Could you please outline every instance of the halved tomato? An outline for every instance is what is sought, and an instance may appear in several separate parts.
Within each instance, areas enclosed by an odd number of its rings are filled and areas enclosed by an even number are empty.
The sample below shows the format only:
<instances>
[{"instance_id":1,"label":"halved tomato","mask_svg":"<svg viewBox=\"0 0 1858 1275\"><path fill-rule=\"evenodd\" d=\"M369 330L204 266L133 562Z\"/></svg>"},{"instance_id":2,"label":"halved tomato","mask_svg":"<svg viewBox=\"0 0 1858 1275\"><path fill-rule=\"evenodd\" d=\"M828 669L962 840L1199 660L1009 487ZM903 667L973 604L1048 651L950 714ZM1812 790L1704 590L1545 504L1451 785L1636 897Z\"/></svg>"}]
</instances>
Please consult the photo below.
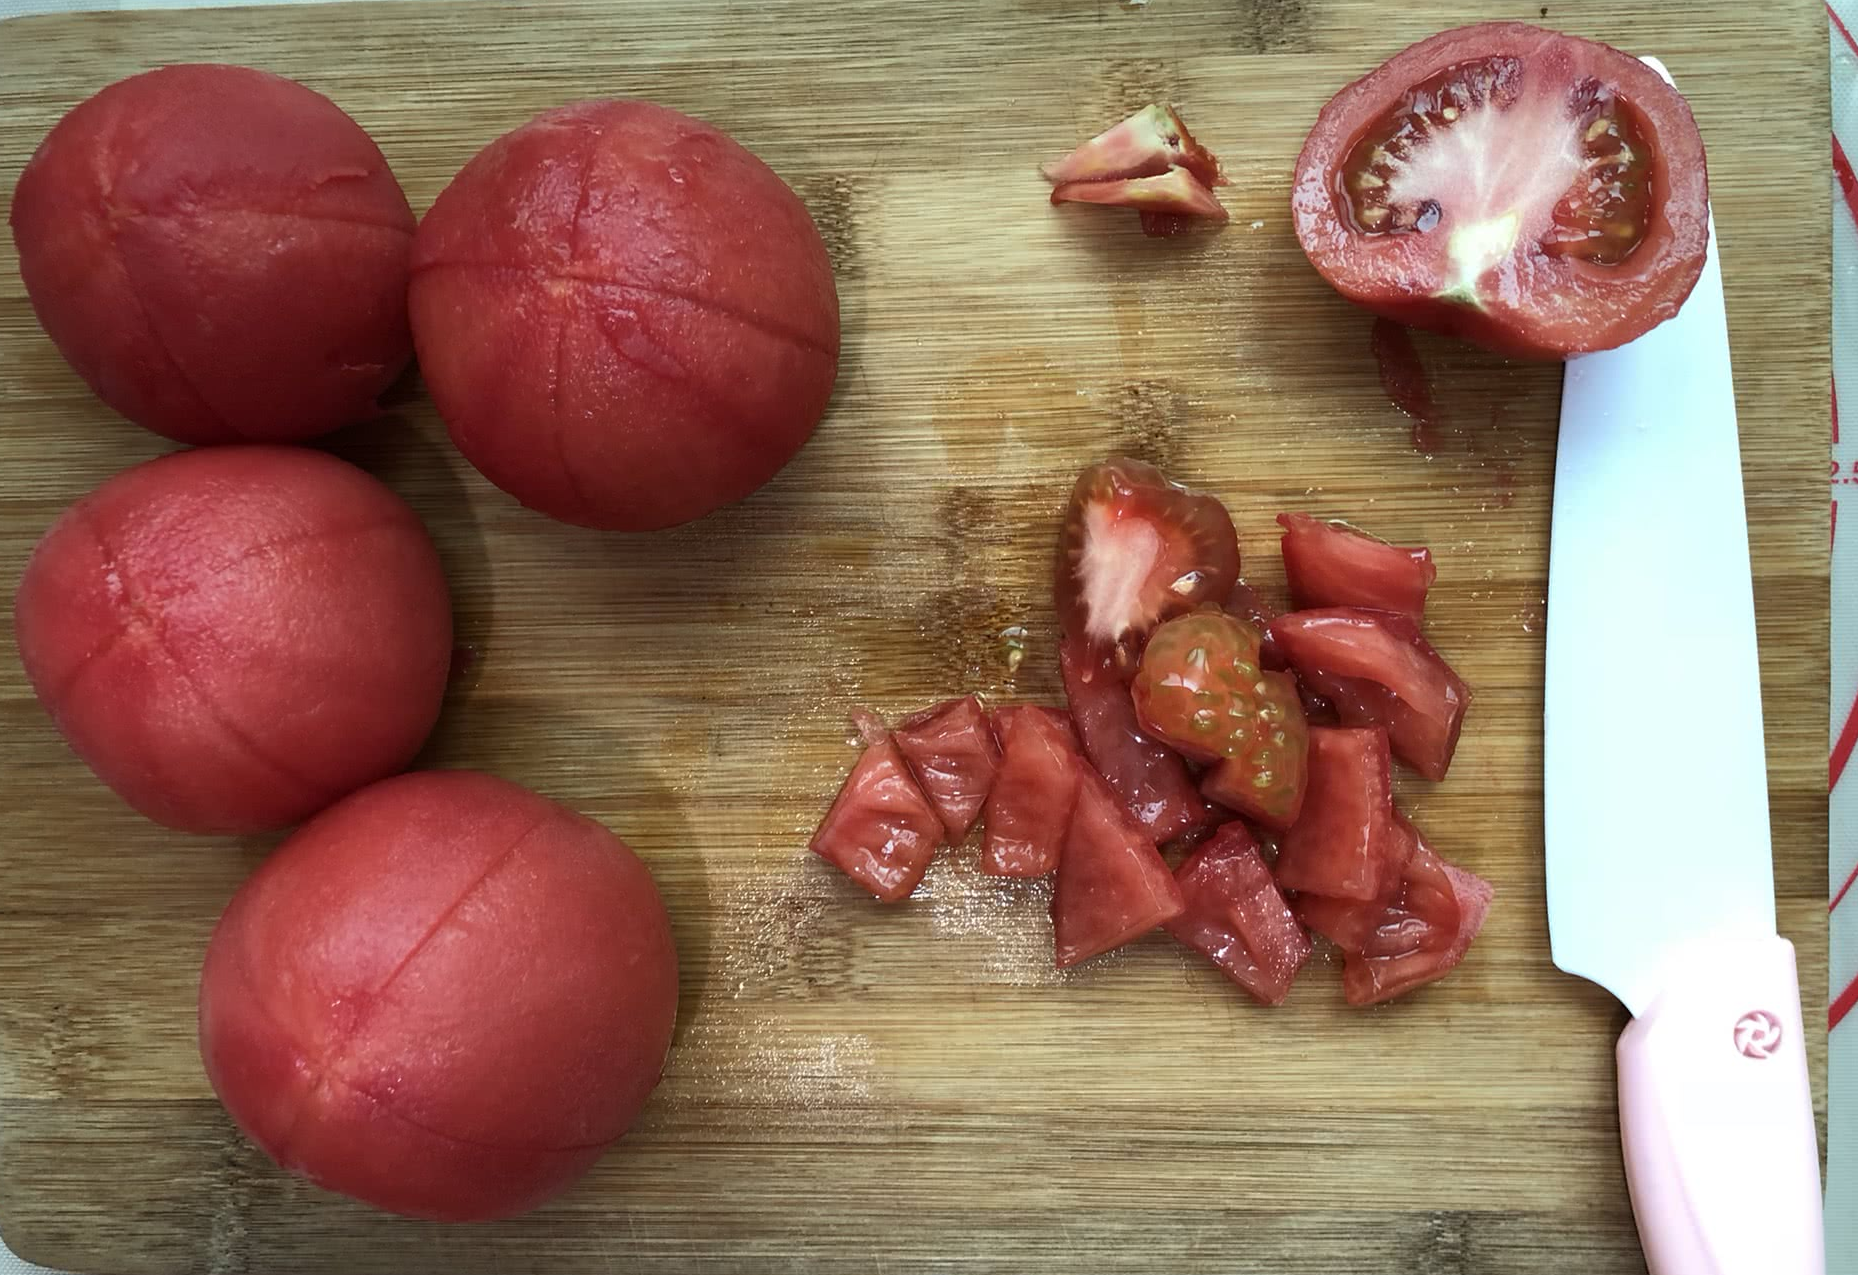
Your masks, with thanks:
<instances>
[{"instance_id":1,"label":"halved tomato","mask_svg":"<svg viewBox=\"0 0 1858 1275\"><path fill-rule=\"evenodd\" d=\"M1206 955L1226 976L1264 1005L1281 1005L1297 973L1312 952L1312 943L1284 900L1250 832L1237 820L1221 826L1175 873L1186 910L1165 925L1174 938Z\"/></svg>"},{"instance_id":2,"label":"halved tomato","mask_svg":"<svg viewBox=\"0 0 1858 1275\"><path fill-rule=\"evenodd\" d=\"M1155 467L1128 458L1115 458L1083 470L1075 484L1063 526L1055 571L1054 598L1064 633L1081 635L1092 647L1114 651L1125 678L1134 668L1143 642L1155 625L1207 603L1224 601L1238 577L1239 551L1236 532L1224 506L1214 497L1197 494L1168 480Z\"/></svg>"},{"instance_id":3,"label":"halved tomato","mask_svg":"<svg viewBox=\"0 0 1858 1275\"><path fill-rule=\"evenodd\" d=\"M1044 875L1058 866L1073 809L1079 773L1086 765L1067 716L1052 709L1016 706L995 714L1004 756L985 807L985 841L979 863L980 870L991 875L1033 877Z\"/></svg>"},{"instance_id":4,"label":"halved tomato","mask_svg":"<svg viewBox=\"0 0 1858 1275\"><path fill-rule=\"evenodd\" d=\"M1057 968L1065 968L1128 943L1180 914L1185 907L1181 892L1154 844L1134 822L1099 774L1081 767L1077 798L1058 872L1051 905Z\"/></svg>"},{"instance_id":5,"label":"halved tomato","mask_svg":"<svg viewBox=\"0 0 1858 1275\"><path fill-rule=\"evenodd\" d=\"M893 734L923 792L939 815L952 842L959 842L972 827L986 801L1001 762L1001 752L987 714L976 696L970 695L916 713L899 724Z\"/></svg>"},{"instance_id":6,"label":"halved tomato","mask_svg":"<svg viewBox=\"0 0 1858 1275\"><path fill-rule=\"evenodd\" d=\"M1314 728L1309 732L1308 785L1301 816L1282 838L1275 873L1281 887L1338 899L1370 901L1382 898L1399 879L1410 844L1394 833L1390 755L1385 733L1377 729Z\"/></svg>"},{"instance_id":7,"label":"halved tomato","mask_svg":"<svg viewBox=\"0 0 1858 1275\"><path fill-rule=\"evenodd\" d=\"M865 749L811 841L811 849L846 873L883 902L897 902L909 896L921 880L936 848L943 843L944 825L912 776L894 740L884 737Z\"/></svg>"},{"instance_id":8,"label":"halved tomato","mask_svg":"<svg viewBox=\"0 0 1858 1275\"><path fill-rule=\"evenodd\" d=\"M1450 945L1442 950L1416 948L1389 956L1345 956L1343 976L1344 997L1350 1005L1363 1006L1380 1003L1444 976L1459 964L1484 923L1494 892L1490 884L1472 873L1440 860L1437 865L1449 883L1459 910L1458 925Z\"/></svg>"},{"instance_id":9,"label":"halved tomato","mask_svg":"<svg viewBox=\"0 0 1858 1275\"><path fill-rule=\"evenodd\" d=\"M1621 345L1675 314L1700 275L1707 246L1708 186L1704 148L1691 112L1681 95L1642 62L1612 47L1518 23L1488 23L1447 31L1412 46L1337 93L1321 111L1296 163L1291 209L1298 238L1314 267L1343 295L1395 321L1458 335L1501 352L1546 358Z\"/></svg>"},{"instance_id":10,"label":"halved tomato","mask_svg":"<svg viewBox=\"0 0 1858 1275\"><path fill-rule=\"evenodd\" d=\"M1453 756L1471 696L1470 687L1422 636L1412 618L1399 613L1344 607L1292 612L1273 621L1273 632L1307 688L1331 702L1346 725L1382 726L1387 732L1395 755L1432 781L1443 780Z\"/></svg>"},{"instance_id":11,"label":"halved tomato","mask_svg":"<svg viewBox=\"0 0 1858 1275\"><path fill-rule=\"evenodd\" d=\"M1307 731L1295 681L1289 674L1262 669L1259 631L1223 611L1208 609L1168 621L1152 634L1129 691L1142 729L1192 760L1216 764L1201 791L1222 804L1282 830L1295 822L1303 800Z\"/></svg>"},{"instance_id":12,"label":"halved tomato","mask_svg":"<svg viewBox=\"0 0 1858 1275\"><path fill-rule=\"evenodd\" d=\"M1203 800L1184 759L1174 749L1142 732L1129 688L1118 670L1113 648L1094 648L1078 634L1060 640L1060 664L1072 716L1086 754L1139 824L1160 844L1211 826L1217 813Z\"/></svg>"},{"instance_id":13,"label":"halved tomato","mask_svg":"<svg viewBox=\"0 0 1858 1275\"><path fill-rule=\"evenodd\" d=\"M1281 547L1291 595L1299 608L1349 606L1401 612L1421 620L1427 593L1437 574L1429 549L1397 547L1343 523L1320 520L1303 513L1280 513L1276 521L1284 528Z\"/></svg>"}]
</instances>

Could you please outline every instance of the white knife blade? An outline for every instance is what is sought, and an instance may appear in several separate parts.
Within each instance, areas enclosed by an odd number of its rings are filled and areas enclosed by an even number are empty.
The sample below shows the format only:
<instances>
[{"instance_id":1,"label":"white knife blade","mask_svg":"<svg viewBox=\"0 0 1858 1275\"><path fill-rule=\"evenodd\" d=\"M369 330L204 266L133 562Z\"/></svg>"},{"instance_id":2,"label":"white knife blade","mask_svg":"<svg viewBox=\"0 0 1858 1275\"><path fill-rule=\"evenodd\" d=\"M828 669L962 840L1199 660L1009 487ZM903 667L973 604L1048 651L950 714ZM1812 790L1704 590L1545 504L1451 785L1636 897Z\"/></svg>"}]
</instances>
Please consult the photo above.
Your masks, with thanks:
<instances>
[{"instance_id":1,"label":"white knife blade","mask_svg":"<svg viewBox=\"0 0 1858 1275\"><path fill-rule=\"evenodd\" d=\"M1569 359L1564 382L1551 531L1544 724L1544 818L1548 910L1554 960L1562 969L1606 986L1637 1015L1649 1007L1670 954L1708 932L1773 935L1775 914L1756 630L1727 329L1713 226L1704 273L1678 315L1623 348Z\"/></svg>"},{"instance_id":2,"label":"white knife blade","mask_svg":"<svg viewBox=\"0 0 1858 1275\"><path fill-rule=\"evenodd\" d=\"M1777 936L1754 605L1721 269L1712 219L1702 277L1677 315L1625 347L1570 360L1565 373L1551 536L1544 727L1544 819L1548 912L1555 963L1612 990L1634 1014L1617 1046L1621 1140L1629 1188L1650 1275L1825 1275L1818 1150L1793 946Z\"/></svg>"}]
</instances>

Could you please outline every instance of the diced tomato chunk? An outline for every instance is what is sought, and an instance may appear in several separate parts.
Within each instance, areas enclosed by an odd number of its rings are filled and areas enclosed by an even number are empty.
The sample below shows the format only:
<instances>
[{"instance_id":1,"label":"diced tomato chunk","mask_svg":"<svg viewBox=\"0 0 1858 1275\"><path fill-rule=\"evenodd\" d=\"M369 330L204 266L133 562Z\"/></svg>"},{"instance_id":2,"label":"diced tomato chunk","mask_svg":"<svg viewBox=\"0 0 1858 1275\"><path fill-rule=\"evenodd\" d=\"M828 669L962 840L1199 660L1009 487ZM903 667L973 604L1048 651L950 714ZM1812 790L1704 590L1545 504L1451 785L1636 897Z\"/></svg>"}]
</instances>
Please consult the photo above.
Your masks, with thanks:
<instances>
[{"instance_id":1,"label":"diced tomato chunk","mask_svg":"<svg viewBox=\"0 0 1858 1275\"><path fill-rule=\"evenodd\" d=\"M1085 468L1074 485L1062 528L1054 576L1054 600L1065 640L1080 636L1095 650L1113 646L1118 670L1126 677L1132 671L1150 632L1160 623L1228 596L1240 566L1236 530L1220 501L1174 483L1154 467L1125 457Z\"/></svg>"},{"instance_id":2,"label":"diced tomato chunk","mask_svg":"<svg viewBox=\"0 0 1858 1275\"><path fill-rule=\"evenodd\" d=\"M894 740L886 738L870 745L857 762L811 842L811 849L845 872L883 902L897 902L909 896L922 878L937 847L943 843L944 825L917 784Z\"/></svg>"},{"instance_id":3,"label":"diced tomato chunk","mask_svg":"<svg viewBox=\"0 0 1858 1275\"><path fill-rule=\"evenodd\" d=\"M981 872L999 876L1036 877L1054 870L1059 864L1071 818L1080 770L1086 765L1067 715L1055 710L1024 706L999 710L996 716L1004 757L985 807L985 841L979 864Z\"/></svg>"},{"instance_id":4,"label":"diced tomato chunk","mask_svg":"<svg viewBox=\"0 0 1858 1275\"><path fill-rule=\"evenodd\" d=\"M1311 941L1285 901L1250 832L1237 820L1221 826L1175 873L1186 909L1165 926L1176 939L1206 955L1227 977L1264 1005L1281 1005L1297 973L1312 952Z\"/></svg>"},{"instance_id":5,"label":"diced tomato chunk","mask_svg":"<svg viewBox=\"0 0 1858 1275\"><path fill-rule=\"evenodd\" d=\"M1284 529L1282 552L1291 594L1298 608L1353 607L1393 611L1422 619L1426 595L1437 574L1428 548L1400 548L1343 523L1320 520L1303 513L1282 513L1277 520Z\"/></svg>"},{"instance_id":6,"label":"diced tomato chunk","mask_svg":"<svg viewBox=\"0 0 1858 1275\"><path fill-rule=\"evenodd\" d=\"M1167 237L1180 232L1175 219L1199 218L1222 224L1229 220L1229 214L1213 191L1183 168L1157 175L1108 181L1072 182L1058 185L1050 194L1052 204L1079 202L1133 208L1170 219L1151 221L1144 230L1153 237Z\"/></svg>"},{"instance_id":7,"label":"diced tomato chunk","mask_svg":"<svg viewBox=\"0 0 1858 1275\"><path fill-rule=\"evenodd\" d=\"M1442 950L1419 947L1391 956L1347 956L1344 963L1343 984L1345 998L1350 1005L1364 1006L1382 1002L1445 976L1461 962L1485 920L1494 892L1490 884L1474 874L1443 861L1437 863L1449 882L1459 911L1459 922L1451 944Z\"/></svg>"},{"instance_id":8,"label":"diced tomato chunk","mask_svg":"<svg viewBox=\"0 0 1858 1275\"><path fill-rule=\"evenodd\" d=\"M1201 792L1209 801L1233 810L1276 832L1292 827L1300 815L1307 791L1307 747L1308 725L1298 687L1291 674L1265 670L1258 681L1265 687L1265 699L1283 707L1285 745L1274 751L1269 766L1260 765L1257 756L1223 758L1208 770L1202 780Z\"/></svg>"},{"instance_id":9,"label":"diced tomato chunk","mask_svg":"<svg viewBox=\"0 0 1858 1275\"><path fill-rule=\"evenodd\" d=\"M1051 902L1056 966L1063 969L1121 946L1180 915L1185 905L1179 888L1152 841L1136 823L1100 775L1086 766L1080 769L1076 800Z\"/></svg>"},{"instance_id":10,"label":"diced tomato chunk","mask_svg":"<svg viewBox=\"0 0 1858 1275\"><path fill-rule=\"evenodd\" d=\"M1070 713L1064 709L1038 705L1009 705L991 712L990 719L996 739L1004 751L1008 732L1013 721L1024 715L1037 715L1045 718L1048 724L1081 752L1081 748Z\"/></svg>"},{"instance_id":11,"label":"diced tomato chunk","mask_svg":"<svg viewBox=\"0 0 1858 1275\"><path fill-rule=\"evenodd\" d=\"M1471 697L1470 688L1420 633L1410 615L1356 608L1330 608L1289 613L1275 619L1271 630L1307 688L1332 702L1345 725L1383 727L1388 733L1395 754L1429 780L1441 780L1449 768Z\"/></svg>"},{"instance_id":12,"label":"diced tomato chunk","mask_svg":"<svg viewBox=\"0 0 1858 1275\"><path fill-rule=\"evenodd\" d=\"M1118 671L1114 650L1093 646L1080 635L1072 634L1060 641L1060 662L1073 720L1087 756L1143 828L1160 844L1215 823L1217 813L1202 798L1184 759L1172 749L1141 731L1130 690Z\"/></svg>"},{"instance_id":13,"label":"diced tomato chunk","mask_svg":"<svg viewBox=\"0 0 1858 1275\"><path fill-rule=\"evenodd\" d=\"M1152 103L1075 148L1064 159L1041 165L1041 173L1052 183L1112 180L1163 174L1174 168L1185 169L1206 186L1225 184L1217 158L1194 138L1176 112L1171 107Z\"/></svg>"},{"instance_id":14,"label":"diced tomato chunk","mask_svg":"<svg viewBox=\"0 0 1858 1275\"><path fill-rule=\"evenodd\" d=\"M1335 898L1367 901L1377 899L1399 878L1408 844L1394 833L1390 755L1385 732L1377 729L1313 728L1309 737L1307 789L1300 818L1283 836L1275 872L1281 887Z\"/></svg>"},{"instance_id":15,"label":"diced tomato chunk","mask_svg":"<svg viewBox=\"0 0 1858 1275\"><path fill-rule=\"evenodd\" d=\"M1417 950L1440 951L1454 943L1460 925L1460 909L1444 864L1412 825L1396 814L1393 832L1404 842L1405 867L1395 887L1379 899L1368 902L1332 899L1308 893L1297 897L1295 912L1311 929L1331 939L1345 954L1375 958L1395 957Z\"/></svg>"},{"instance_id":16,"label":"diced tomato chunk","mask_svg":"<svg viewBox=\"0 0 1858 1275\"><path fill-rule=\"evenodd\" d=\"M971 695L937 705L905 719L895 730L896 741L924 793L941 818L951 842L960 842L979 816L1000 766L1001 752L987 714L976 697Z\"/></svg>"}]
</instances>

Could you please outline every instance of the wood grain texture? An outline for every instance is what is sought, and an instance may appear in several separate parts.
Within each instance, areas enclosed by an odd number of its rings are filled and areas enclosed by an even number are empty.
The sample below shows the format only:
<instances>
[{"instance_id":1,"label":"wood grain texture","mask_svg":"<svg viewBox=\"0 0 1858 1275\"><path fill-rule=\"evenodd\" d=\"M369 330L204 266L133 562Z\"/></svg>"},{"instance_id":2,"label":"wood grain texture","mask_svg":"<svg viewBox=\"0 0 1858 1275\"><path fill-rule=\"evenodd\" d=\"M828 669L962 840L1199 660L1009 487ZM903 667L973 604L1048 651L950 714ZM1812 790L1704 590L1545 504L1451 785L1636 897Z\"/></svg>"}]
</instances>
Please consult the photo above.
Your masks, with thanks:
<instances>
[{"instance_id":1,"label":"wood grain texture","mask_svg":"<svg viewBox=\"0 0 1858 1275\"><path fill-rule=\"evenodd\" d=\"M123 810L61 745L9 656L0 671L0 1231L26 1257L90 1271L618 1270L700 1272L1083 1269L1411 1275L1641 1272L1617 1149L1611 1051L1624 1011L1548 961L1539 827L1542 620L1559 371L1422 340L1452 424L1433 458L1416 453L1368 358L1368 323L1306 268L1286 220L1287 175L1313 113L1333 90L1417 37L1476 16L1537 19L1539 5L1307 0L806 1L782 7L688 0L677 4L405 4L45 17L0 26L0 199L58 114L111 79L169 60L237 60L292 75L331 95L377 136L420 210L476 148L543 108L588 95L641 94L712 119L761 154L806 197L832 248L845 305L841 387L814 443L758 497L691 527L638 539L576 531L525 512L474 475L413 385L331 445L404 493L441 543L476 671L455 689L426 763L496 770L606 820L648 859L673 908L686 988L667 1078L633 1135L557 1205L510 1224L445 1230L375 1215L276 1172L238 1136L205 1085L193 1044L194 976L216 913L271 841L217 842L164 833ZM1432 637L1479 691L1451 777L1403 796L1443 853L1494 880L1500 893L1484 937L1450 981L1379 1012L1346 1010L1333 969L1313 969L1281 1011L1256 1009L1185 953L1157 939L1062 977L1052 971L1042 888L979 881L962 855L938 863L917 902L881 911L803 849L851 757L843 719L859 703L897 712L958 691L1058 700L1046 580L1055 512L1077 467L1113 451L1137 454L1228 499L1257 578L1279 578L1272 515L1287 506L1346 516L1439 554ZM1828 286L1825 37L1818 4L1553 2L1548 23L1662 55L1692 99L1708 141L1737 371L1760 631L1782 930L1798 944L1811 1023L1825 988ZM96 405L36 328L9 247L0 248L0 575L11 582L56 511L104 477L166 448ZM1179 242L1144 241L1129 215L1048 206L1033 167L1137 105L1171 99L1228 164L1230 228ZM1009 676L997 634L1012 623L1032 631L1026 663Z\"/></svg>"}]
</instances>

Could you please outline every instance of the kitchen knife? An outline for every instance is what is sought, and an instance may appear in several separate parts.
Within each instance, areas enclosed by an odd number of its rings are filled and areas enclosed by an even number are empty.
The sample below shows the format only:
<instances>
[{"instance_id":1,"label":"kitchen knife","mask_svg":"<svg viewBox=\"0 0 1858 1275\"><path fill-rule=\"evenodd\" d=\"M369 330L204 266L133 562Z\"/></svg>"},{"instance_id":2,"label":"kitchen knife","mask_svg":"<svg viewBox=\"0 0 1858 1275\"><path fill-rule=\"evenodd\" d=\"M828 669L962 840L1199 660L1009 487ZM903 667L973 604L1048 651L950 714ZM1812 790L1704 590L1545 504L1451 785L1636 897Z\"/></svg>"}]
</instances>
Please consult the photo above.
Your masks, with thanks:
<instances>
[{"instance_id":1,"label":"kitchen knife","mask_svg":"<svg viewBox=\"0 0 1858 1275\"><path fill-rule=\"evenodd\" d=\"M1776 932L1756 633L1729 347L1714 226L1701 279L1677 315L1623 348L1569 359L1565 373L1553 507L1546 649L1544 816L1548 913L1555 964L1610 989L1634 1015L1617 1046L1621 1131L1627 1179L1651 1275L1823 1275L1825 1264L1818 1159L1794 951Z\"/></svg>"}]
</instances>

